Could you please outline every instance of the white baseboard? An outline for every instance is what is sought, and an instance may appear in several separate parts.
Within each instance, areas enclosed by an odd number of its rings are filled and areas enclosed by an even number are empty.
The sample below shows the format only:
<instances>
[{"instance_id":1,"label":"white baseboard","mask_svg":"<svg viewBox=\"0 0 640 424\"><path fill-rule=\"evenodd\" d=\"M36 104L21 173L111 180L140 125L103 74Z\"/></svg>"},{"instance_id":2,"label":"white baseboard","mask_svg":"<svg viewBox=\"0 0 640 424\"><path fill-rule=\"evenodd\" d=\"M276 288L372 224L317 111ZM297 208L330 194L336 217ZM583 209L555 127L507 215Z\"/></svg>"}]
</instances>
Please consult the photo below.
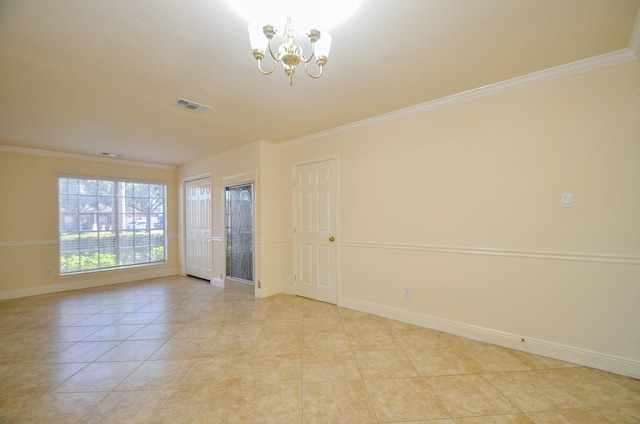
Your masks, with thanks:
<instances>
[{"instance_id":1,"label":"white baseboard","mask_svg":"<svg viewBox=\"0 0 640 424\"><path fill-rule=\"evenodd\" d=\"M210 284L213 286L221 288L224 288L224 283L222 279L220 278L213 278L210 280Z\"/></svg>"},{"instance_id":2,"label":"white baseboard","mask_svg":"<svg viewBox=\"0 0 640 424\"><path fill-rule=\"evenodd\" d=\"M272 286L274 287L270 287L258 289L255 290L255 297L259 298L263 298L268 297L275 295L280 294L284 291L282 286Z\"/></svg>"},{"instance_id":3,"label":"white baseboard","mask_svg":"<svg viewBox=\"0 0 640 424\"><path fill-rule=\"evenodd\" d=\"M96 278L94 274L86 279L78 281L66 282L49 285L7 290L0 291L0 300L4 300L32 296L82 289L129 282L140 280L178 275L178 269L173 269L162 268L160 269L151 269L140 271L127 272L108 274Z\"/></svg>"},{"instance_id":4,"label":"white baseboard","mask_svg":"<svg viewBox=\"0 0 640 424\"><path fill-rule=\"evenodd\" d=\"M284 294L291 295L295 295L295 287L292 285L283 285L282 287L281 285L282 293Z\"/></svg>"},{"instance_id":5,"label":"white baseboard","mask_svg":"<svg viewBox=\"0 0 640 424\"><path fill-rule=\"evenodd\" d=\"M496 330L448 320L395 308L347 298L341 297L340 306L436 330L529 353L535 354L636 378L640 378L640 362L603 353L547 341L527 338L522 336Z\"/></svg>"}]
</instances>

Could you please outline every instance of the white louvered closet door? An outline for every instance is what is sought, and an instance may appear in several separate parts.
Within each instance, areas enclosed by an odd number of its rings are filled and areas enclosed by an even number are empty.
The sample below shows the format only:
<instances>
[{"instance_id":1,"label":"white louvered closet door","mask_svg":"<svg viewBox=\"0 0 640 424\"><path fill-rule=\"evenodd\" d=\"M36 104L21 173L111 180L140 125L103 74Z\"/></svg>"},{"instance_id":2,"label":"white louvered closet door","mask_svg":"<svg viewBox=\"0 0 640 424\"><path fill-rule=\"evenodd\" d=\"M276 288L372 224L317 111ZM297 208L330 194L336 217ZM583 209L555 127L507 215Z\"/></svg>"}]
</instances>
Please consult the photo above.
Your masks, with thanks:
<instances>
[{"instance_id":1,"label":"white louvered closet door","mask_svg":"<svg viewBox=\"0 0 640 424\"><path fill-rule=\"evenodd\" d=\"M211 241L211 186L209 178L185 182L185 226L186 244L185 248L186 266L186 274L207 280L211 280L211 262L212 258Z\"/></svg>"}]
</instances>

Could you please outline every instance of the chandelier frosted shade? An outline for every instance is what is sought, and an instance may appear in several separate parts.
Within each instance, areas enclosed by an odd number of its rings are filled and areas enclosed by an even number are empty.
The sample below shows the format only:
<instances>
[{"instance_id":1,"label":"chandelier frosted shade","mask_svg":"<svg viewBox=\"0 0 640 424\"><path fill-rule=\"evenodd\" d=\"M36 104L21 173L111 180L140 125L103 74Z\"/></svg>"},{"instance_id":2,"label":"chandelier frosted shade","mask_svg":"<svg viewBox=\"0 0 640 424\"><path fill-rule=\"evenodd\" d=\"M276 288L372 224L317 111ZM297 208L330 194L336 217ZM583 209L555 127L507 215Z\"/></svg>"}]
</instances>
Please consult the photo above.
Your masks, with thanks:
<instances>
[{"instance_id":1,"label":"chandelier frosted shade","mask_svg":"<svg viewBox=\"0 0 640 424\"><path fill-rule=\"evenodd\" d=\"M332 40L330 34L325 32L320 39L316 42L315 47L315 53L316 57L323 57L328 58L331 46Z\"/></svg>"},{"instance_id":2,"label":"chandelier frosted shade","mask_svg":"<svg viewBox=\"0 0 640 424\"><path fill-rule=\"evenodd\" d=\"M256 24L250 24L248 28L249 32L250 41L251 47L254 50L265 52L268 46L268 40L265 36L263 32L263 26Z\"/></svg>"},{"instance_id":3,"label":"chandelier frosted shade","mask_svg":"<svg viewBox=\"0 0 640 424\"><path fill-rule=\"evenodd\" d=\"M314 79L320 77L327 62L331 44L331 36L327 33L322 33L316 29L311 29L307 34L310 44L310 49L306 54L302 46L297 44L298 31L290 17L287 22L282 33L282 42L274 52L273 41L276 35L276 31L272 25L261 26L253 24L249 25L249 33L253 56L257 60L258 70L265 75L271 74L275 69L278 62L282 63L283 69L289 80L289 84L292 85L293 76L298 65L302 63L307 74ZM272 67L266 70L262 68L262 61L265 57L267 51L273 61ZM317 68L315 72L309 68L309 64L314 58Z\"/></svg>"}]
</instances>

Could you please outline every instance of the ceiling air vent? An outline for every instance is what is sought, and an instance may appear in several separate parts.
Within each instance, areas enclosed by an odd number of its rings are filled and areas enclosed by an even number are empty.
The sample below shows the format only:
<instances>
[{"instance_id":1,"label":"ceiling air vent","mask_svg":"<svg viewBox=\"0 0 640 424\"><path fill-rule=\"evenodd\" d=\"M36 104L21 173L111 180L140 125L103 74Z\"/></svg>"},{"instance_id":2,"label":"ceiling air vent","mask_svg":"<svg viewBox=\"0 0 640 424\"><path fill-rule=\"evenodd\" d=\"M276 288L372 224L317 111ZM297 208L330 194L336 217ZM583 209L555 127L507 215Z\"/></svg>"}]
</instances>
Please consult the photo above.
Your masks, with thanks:
<instances>
[{"instance_id":1,"label":"ceiling air vent","mask_svg":"<svg viewBox=\"0 0 640 424\"><path fill-rule=\"evenodd\" d=\"M179 98L175 103L177 106L196 111L201 112L205 112L211 109L211 107L209 106L203 105L195 102Z\"/></svg>"}]
</instances>

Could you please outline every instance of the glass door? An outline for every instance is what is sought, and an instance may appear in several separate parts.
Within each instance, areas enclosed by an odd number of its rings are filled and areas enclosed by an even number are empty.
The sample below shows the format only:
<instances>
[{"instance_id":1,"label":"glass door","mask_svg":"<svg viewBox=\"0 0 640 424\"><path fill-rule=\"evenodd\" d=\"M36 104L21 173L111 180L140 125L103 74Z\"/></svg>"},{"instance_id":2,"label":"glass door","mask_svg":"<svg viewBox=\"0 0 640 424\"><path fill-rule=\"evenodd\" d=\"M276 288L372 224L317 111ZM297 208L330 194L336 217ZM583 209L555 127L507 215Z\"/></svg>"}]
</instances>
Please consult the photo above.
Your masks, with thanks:
<instances>
[{"instance_id":1,"label":"glass door","mask_svg":"<svg viewBox=\"0 0 640 424\"><path fill-rule=\"evenodd\" d=\"M226 271L227 277L253 284L254 277L253 264L254 227L253 200L253 183L242 183L244 184L226 187L225 193L226 245Z\"/></svg>"}]
</instances>

